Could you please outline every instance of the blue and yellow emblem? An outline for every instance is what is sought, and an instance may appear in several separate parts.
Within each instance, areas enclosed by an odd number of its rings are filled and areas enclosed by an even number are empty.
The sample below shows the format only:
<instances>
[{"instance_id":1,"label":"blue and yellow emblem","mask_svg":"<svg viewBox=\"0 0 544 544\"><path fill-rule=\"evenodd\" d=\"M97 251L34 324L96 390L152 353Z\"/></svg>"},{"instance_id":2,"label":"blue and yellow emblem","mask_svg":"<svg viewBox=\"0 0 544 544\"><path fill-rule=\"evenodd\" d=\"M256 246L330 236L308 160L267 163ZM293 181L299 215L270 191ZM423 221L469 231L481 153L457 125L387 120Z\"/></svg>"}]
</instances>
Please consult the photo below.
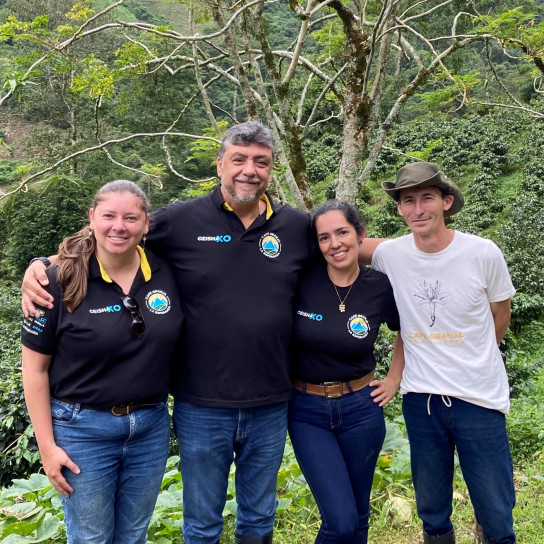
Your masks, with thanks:
<instances>
[{"instance_id":1,"label":"blue and yellow emblem","mask_svg":"<svg viewBox=\"0 0 544 544\"><path fill-rule=\"evenodd\" d=\"M368 335L370 328L367 318L365 316L358 314L351 316L348 322L348 330L351 335L356 338L364 338Z\"/></svg>"},{"instance_id":2,"label":"blue and yellow emblem","mask_svg":"<svg viewBox=\"0 0 544 544\"><path fill-rule=\"evenodd\" d=\"M169 298L165 292L160 290L154 290L147 294L146 299L146 305L149 310L153 313L158 314L164 314L168 312L171 308L171 304Z\"/></svg>"},{"instance_id":3,"label":"blue and yellow emblem","mask_svg":"<svg viewBox=\"0 0 544 544\"><path fill-rule=\"evenodd\" d=\"M260 251L266 256L270 258L276 258L280 254L281 250L281 243L279 238L273 233L269 232L262 236L259 242Z\"/></svg>"}]
</instances>

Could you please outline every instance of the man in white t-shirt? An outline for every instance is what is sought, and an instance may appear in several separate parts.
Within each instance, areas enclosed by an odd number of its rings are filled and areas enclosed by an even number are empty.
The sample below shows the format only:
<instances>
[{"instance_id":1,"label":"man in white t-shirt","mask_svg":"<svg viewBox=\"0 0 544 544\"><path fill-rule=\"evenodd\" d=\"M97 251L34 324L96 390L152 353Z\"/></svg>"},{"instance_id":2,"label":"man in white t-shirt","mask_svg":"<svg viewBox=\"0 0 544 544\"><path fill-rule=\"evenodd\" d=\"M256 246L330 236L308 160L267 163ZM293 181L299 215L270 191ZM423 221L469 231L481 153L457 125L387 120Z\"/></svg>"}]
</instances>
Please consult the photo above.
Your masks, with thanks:
<instances>
[{"instance_id":1,"label":"man in white t-shirt","mask_svg":"<svg viewBox=\"0 0 544 544\"><path fill-rule=\"evenodd\" d=\"M403 399L403 411L410 441L412 470L418 513L423 523L424 543L454 544L455 536L451 520L454 453L456 449L478 522L483 530L483 543L510 544L516 542L512 513L515 501L512 464L505 423L505 415L509 409L509 388L505 369L498 346L509 325L511 312L510 300L515 292L502 253L494 243L488 240L449 229L444 219L458 212L464 203L460 189L434 164L421 162L407 165L399 169L395 182L383 182L382 187L397 203L398 210L412 233L384 242L376 248L372 261L373 267L387 274L392 284L399 312L405 353L405 368L400 388Z\"/></svg>"}]
</instances>

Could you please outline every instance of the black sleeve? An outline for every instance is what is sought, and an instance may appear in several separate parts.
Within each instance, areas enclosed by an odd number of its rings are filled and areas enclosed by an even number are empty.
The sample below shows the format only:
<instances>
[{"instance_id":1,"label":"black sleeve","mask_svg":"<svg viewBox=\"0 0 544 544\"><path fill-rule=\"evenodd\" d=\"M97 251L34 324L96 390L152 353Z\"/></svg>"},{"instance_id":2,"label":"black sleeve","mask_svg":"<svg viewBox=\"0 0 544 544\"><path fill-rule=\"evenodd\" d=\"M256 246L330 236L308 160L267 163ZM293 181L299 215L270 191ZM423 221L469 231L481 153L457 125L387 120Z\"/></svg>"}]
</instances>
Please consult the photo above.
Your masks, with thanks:
<instances>
[{"instance_id":1,"label":"black sleeve","mask_svg":"<svg viewBox=\"0 0 544 544\"><path fill-rule=\"evenodd\" d=\"M149 247L152 251L161 256L164 257L168 247L169 248L172 231L172 222L170 219L171 210L173 205L167 205L151 213L149 233L146 236L146 247Z\"/></svg>"},{"instance_id":2,"label":"black sleeve","mask_svg":"<svg viewBox=\"0 0 544 544\"><path fill-rule=\"evenodd\" d=\"M314 262L318 262L321 255L318 247L316 234L312 227L312 223L311 216L312 215L308 214L307 235L307 248L310 261Z\"/></svg>"},{"instance_id":3,"label":"black sleeve","mask_svg":"<svg viewBox=\"0 0 544 544\"><path fill-rule=\"evenodd\" d=\"M56 282L56 266L51 266L46 271L49 281L48 291L54 296L54 307L52 310L35 305L41 314L38 318L34 316L24 317L21 329L21 339L22 345L39 353L52 355L56 350L58 321L61 309L61 292Z\"/></svg>"},{"instance_id":4,"label":"black sleeve","mask_svg":"<svg viewBox=\"0 0 544 544\"><path fill-rule=\"evenodd\" d=\"M400 330L400 320L398 312L391 285L387 278L387 284L388 286L383 298L382 311L382 322L385 322L390 330L395 331Z\"/></svg>"}]
</instances>

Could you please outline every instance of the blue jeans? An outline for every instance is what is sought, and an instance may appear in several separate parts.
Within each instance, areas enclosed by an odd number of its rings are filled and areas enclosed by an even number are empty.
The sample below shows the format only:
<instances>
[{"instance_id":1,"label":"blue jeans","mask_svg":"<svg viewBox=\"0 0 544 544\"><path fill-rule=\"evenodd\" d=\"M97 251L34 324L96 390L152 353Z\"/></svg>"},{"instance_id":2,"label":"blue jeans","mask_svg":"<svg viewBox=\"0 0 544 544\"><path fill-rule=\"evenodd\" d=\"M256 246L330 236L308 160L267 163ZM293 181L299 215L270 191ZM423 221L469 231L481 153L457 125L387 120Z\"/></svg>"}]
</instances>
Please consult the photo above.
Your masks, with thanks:
<instances>
[{"instance_id":1,"label":"blue jeans","mask_svg":"<svg viewBox=\"0 0 544 544\"><path fill-rule=\"evenodd\" d=\"M74 406L51 398L51 406L55 441L79 467L81 472L77 475L66 469L62 473L74 490L68 498L62 496L68 544L92 543L97 544L145 544L149 520L152 514L163 477L169 448L169 417L166 405L141 409L119 417L107 412L84 409L78 404Z\"/></svg>"},{"instance_id":2,"label":"blue jeans","mask_svg":"<svg viewBox=\"0 0 544 544\"><path fill-rule=\"evenodd\" d=\"M295 390L289 406L289 433L298 462L319 507L322 523L315 544L363 544L367 542L370 495L375 467L385 436L384 410L370 398L371 387L367 386L362 390L332 399L306 394Z\"/></svg>"},{"instance_id":3,"label":"blue jeans","mask_svg":"<svg viewBox=\"0 0 544 544\"><path fill-rule=\"evenodd\" d=\"M419 518L423 520L423 531L432 536L441 536L451 531L453 527L451 522L454 462L454 451L456 447L460 464L476 515L487 541L499 544L510 544L516 542L512 512L515 502L515 492L513 482L513 469L503 413L475 405L456 398L424 394L410 393L403 396L403 411L410 443L412 472Z\"/></svg>"},{"instance_id":4,"label":"blue jeans","mask_svg":"<svg viewBox=\"0 0 544 544\"><path fill-rule=\"evenodd\" d=\"M277 502L276 495L277 476L284 452L287 426L287 403L247 409L230 409L196 406L177 401L174 405L174 427L178 440L183 487L183 536L186 544L215 544L220 538L223 528L223 510L225 506L230 468L233 460L236 466L235 485L237 508L236 532L243 535L262 536L272 533Z\"/></svg>"}]
</instances>

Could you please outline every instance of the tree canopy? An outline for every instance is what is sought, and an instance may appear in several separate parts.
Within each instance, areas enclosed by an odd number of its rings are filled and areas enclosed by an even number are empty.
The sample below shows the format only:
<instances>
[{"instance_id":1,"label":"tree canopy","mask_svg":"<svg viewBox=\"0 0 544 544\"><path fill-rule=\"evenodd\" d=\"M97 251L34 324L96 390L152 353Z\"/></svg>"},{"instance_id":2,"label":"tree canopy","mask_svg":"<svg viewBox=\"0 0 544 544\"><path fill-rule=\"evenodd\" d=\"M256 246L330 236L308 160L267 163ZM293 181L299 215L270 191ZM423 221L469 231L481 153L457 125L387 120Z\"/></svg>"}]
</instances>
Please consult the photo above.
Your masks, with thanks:
<instances>
[{"instance_id":1,"label":"tree canopy","mask_svg":"<svg viewBox=\"0 0 544 544\"><path fill-rule=\"evenodd\" d=\"M401 119L437 115L452 118L471 109L498 106L515 108L541 119L544 114L531 101L542 92L544 25L537 16L543 1L527 1L522 9L514 2L436 0L307 0L177 1L177 15L172 21L149 9L155 2L82 0L6 1L4 8L7 20L0 28L6 54L1 70L5 81L0 106L11 110L22 105L25 115L49 123L58 139L36 149L36 161L21 172L21 180L0 197L60 170L99 178L107 161L114 172L127 171L151 188L169 178L182 187L193 181L210 181L216 147L227 125L246 119L261 119L275 134L279 171L275 188L280 199L289 199L302 209L312 207L312 181L308 175L308 147L327 137L336 154L331 164L331 189L340 198L355 201L374 169L392 126ZM90 152L102 159L84 159Z\"/></svg>"}]
</instances>

